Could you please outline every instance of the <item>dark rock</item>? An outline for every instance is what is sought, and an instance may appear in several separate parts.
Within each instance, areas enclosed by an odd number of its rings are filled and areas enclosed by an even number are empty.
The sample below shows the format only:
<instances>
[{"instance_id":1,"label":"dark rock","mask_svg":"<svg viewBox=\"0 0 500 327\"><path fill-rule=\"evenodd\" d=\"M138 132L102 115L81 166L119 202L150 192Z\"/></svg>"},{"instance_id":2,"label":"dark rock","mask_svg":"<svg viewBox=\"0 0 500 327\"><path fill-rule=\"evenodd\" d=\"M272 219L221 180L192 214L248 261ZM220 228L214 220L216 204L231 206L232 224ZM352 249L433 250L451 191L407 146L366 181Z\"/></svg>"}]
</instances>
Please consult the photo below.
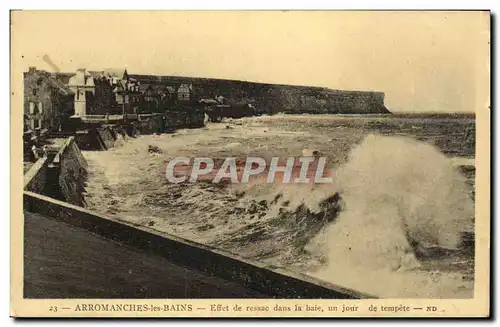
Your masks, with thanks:
<instances>
[{"instance_id":1,"label":"dark rock","mask_svg":"<svg viewBox=\"0 0 500 327\"><path fill-rule=\"evenodd\" d=\"M235 194L236 197L240 198L244 196L245 195L245 191L236 191Z\"/></svg>"},{"instance_id":2,"label":"dark rock","mask_svg":"<svg viewBox=\"0 0 500 327\"><path fill-rule=\"evenodd\" d=\"M148 152L151 153L162 153L162 151L159 147L150 145L148 147Z\"/></svg>"},{"instance_id":3,"label":"dark rock","mask_svg":"<svg viewBox=\"0 0 500 327\"><path fill-rule=\"evenodd\" d=\"M206 224L208 225L201 226L196 229L199 231L205 231L215 228L215 226L211 224Z\"/></svg>"},{"instance_id":4,"label":"dark rock","mask_svg":"<svg viewBox=\"0 0 500 327\"><path fill-rule=\"evenodd\" d=\"M277 202L283 195L282 193L278 193L270 204L276 204Z\"/></svg>"},{"instance_id":5,"label":"dark rock","mask_svg":"<svg viewBox=\"0 0 500 327\"><path fill-rule=\"evenodd\" d=\"M252 214L253 214L257 213L258 209L258 207L256 203L251 203L251 204L247 210L247 213Z\"/></svg>"}]
</instances>

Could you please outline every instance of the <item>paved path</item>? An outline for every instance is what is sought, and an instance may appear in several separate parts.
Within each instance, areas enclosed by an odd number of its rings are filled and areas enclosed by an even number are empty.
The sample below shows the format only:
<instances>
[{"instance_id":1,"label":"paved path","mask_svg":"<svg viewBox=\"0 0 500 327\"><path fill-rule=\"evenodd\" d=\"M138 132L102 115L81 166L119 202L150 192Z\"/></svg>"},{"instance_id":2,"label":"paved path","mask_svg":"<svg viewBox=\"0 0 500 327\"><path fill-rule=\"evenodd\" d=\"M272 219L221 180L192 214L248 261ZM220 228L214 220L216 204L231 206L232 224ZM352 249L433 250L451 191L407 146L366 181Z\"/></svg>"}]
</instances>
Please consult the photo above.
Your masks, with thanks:
<instances>
[{"instance_id":1,"label":"paved path","mask_svg":"<svg viewBox=\"0 0 500 327\"><path fill-rule=\"evenodd\" d=\"M81 229L36 214L25 212L24 271L25 277L24 294L25 298L255 298L270 297L219 278L207 276L195 271L187 269L156 255L143 252Z\"/></svg>"}]
</instances>

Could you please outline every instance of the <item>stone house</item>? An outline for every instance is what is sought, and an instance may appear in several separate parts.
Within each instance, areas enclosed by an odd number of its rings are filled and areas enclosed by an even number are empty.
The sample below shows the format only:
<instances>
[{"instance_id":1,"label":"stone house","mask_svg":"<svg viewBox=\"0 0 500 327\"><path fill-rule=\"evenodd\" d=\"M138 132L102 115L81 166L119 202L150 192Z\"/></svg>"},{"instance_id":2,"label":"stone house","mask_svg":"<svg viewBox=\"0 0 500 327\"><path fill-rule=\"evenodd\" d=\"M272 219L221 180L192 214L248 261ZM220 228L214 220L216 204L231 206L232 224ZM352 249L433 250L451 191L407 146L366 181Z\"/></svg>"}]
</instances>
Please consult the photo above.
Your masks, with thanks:
<instances>
[{"instance_id":1,"label":"stone house","mask_svg":"<svg viewBox=\"0 0 500 327\"><path fill-rule=\"evenodd\" d=\"M65 121L73 114L74 102L74 92L69 88L60 80L48 72L41 70L37 70L36 67L30 67L28 72L24 72L24 130L42 133L53 131L58 131L62 129Z\"/></svg>"},{"instance_id":2,"label":"stone house","mask_svg":"<svg viewBox=\"0 0 500 327\"><path fill-rule=\"evenodd\" d=\"M176 91L175 87L171 86L166 86L164 89L164 98L163 96L164 103L168 104L166 105L171 105L175 103L176 97Z\"/></svg>"},{"instance_id":3,"label":"stone house","mask_svg":"<svg viewBox=\"0 0 500 327\"><path fill-rule=\"evenodd\" d=\"M193 88L192 84L188 84L182 83L184 84L181 84L177 91L177 99L180 101L189 101L194 100L194 95Z\"/></svg>"},{"instance_id":4,"label":"stone house","mask_svg":"<svg viewBox=\"0 0 500 327\"><path fill-rule=\"evenodd\" d=\"M160 103L160 96L155 88L150 84L139 84L139 88L142 97L141 102L141 113L152 113L157 111Z\"/></svg>"},{"instance_id":5,"label":"stone house","mask_svg":"<svg viewBox=\"0 0 500 327\"><path fill-rule=\"evenodd\" d=\"M116 97L113 91L116 85L118 79L115 76L105 72L101 71L102 72L90 72L93 76L95 88L94 96L95 100L95 106L91 109L93 109L89 114L95 115L118 114L122 112L117 107Z\"/></svg>"},{"instance_id":6,"label":"stone house","mask_svg":"<svg viewBox=\"0 0 500 327\"><path fill-rule=\"evenodd\" d=\"M134 114L140 112L140 108L142 95L140 89L139 90L140 83L136 80L130 77L126 69L121 73L115 74L115 81L113 92L115 96L116 103L118 108L121 108L121 114L128 114L126 113Z\"/></svg>"}]
</instances>

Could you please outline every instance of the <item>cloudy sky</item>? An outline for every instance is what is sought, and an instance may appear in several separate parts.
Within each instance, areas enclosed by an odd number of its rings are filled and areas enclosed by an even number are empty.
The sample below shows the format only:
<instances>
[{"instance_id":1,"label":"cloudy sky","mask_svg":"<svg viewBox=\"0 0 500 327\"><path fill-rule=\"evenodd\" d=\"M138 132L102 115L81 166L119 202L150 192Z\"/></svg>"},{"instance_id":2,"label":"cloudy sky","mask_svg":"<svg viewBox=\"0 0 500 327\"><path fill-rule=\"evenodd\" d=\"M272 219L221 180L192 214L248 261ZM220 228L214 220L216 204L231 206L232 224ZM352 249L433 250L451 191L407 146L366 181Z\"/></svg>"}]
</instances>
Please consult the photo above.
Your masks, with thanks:
<instances>
[{"instance_id":1,"label":"cloudy sky","mask_svg":"<svg viewBox=\"0 0 500 327\"><path fill-rule=\"evenodd\" d=\"M126 67L130 73L212 77L263 82L322 86L339 89L384 91L386 95L386 106L393 111L443 111L472 112L485 103L483 98L478 100L478 93L488 85L489 53L489 14L479 12L279 12L13 12L12 17L12 62L16 69L26 70L30 65L42 69L53 70L43 58L46 54L60 70L70 72L82 67L92 70Z\"/></svg>"}]
</instances>

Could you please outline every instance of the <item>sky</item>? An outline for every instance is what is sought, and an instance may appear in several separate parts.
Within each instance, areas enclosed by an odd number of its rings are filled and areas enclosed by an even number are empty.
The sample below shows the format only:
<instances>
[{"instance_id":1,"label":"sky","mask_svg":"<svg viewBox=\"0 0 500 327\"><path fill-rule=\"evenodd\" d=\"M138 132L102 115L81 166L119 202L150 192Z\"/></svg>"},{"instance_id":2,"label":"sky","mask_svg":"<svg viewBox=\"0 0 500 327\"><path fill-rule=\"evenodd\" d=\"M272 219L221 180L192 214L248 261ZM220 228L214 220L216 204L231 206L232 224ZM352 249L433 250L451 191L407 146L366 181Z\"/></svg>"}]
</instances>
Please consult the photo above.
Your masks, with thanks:
<instances>
[{"instance_id":1,"label":"sky","mask_svg":"<svg viewBox=\"0 0 500 327\"><path fill-rule=\"evenodd\" d=\"M43 58L47 55L60 71L72 72L79 68L94 70L126 67L129 73L221 78L273 83L320 86L348 90L369 90L385 92L385 104L392 112L473 112L486 103L484 90L489 87L489 12L415 12L265 11L216 12L212 11L127 11L74 12L62 11L18 11L11 14L12 71L26 71L30 65L50 71L55 70Z\"/></svg>"}]
</instances>

